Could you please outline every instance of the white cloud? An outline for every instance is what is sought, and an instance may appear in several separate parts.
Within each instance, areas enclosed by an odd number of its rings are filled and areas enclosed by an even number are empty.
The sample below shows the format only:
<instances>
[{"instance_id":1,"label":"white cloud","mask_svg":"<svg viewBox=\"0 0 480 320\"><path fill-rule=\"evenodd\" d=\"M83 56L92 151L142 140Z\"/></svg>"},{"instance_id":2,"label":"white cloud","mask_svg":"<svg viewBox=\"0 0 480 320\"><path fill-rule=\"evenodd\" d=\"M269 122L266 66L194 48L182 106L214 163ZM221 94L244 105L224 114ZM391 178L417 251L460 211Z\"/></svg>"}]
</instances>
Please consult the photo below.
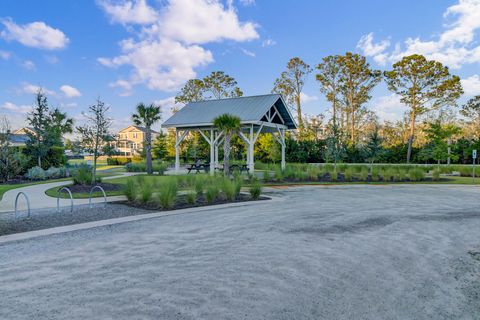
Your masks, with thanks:
<instances>
[{"instance_id":1,"label":"white cloud","mask_svg":"<svg viewBox=\"0 0 480 320\"><path fill-rule=\"evenodd\" d=\"M474 75L467 78L461 80L461 83L464 90L464 94L469 97L471 96L480 95L480 76L478 75Z\"/></svg>"},{"instance_id":2,"label":"white cloud","mask_svg":"<svg viewBox=\"0 0 480 320\"><path fill-rule=\"evenodd\" d=\"M17 25L9 18L0 20L0 21L6 28L0 32L0 37L9 40L14 40L26 46L42 49L51 50L62 49L66 47L69 41L65 34L61 30L50 27L43 22L34 22L23 25Z\"/></svg>"},{"instance_id":3,"label":"white cloud","mask_svg":"<svg viewBox=\"0 0 480 320\"><path fill-rule=\"evenodd\" d=\"M33 62L29 60L25 60L25 61L21 63L21 66L26 69L29 70L35 70L36 68L35 64Z\"/></svg>"},{"instance_id":4,"label":"white cloud","mask_svg":"<svg viewBox=\"0 0 480 320\"><path fill-rule=\"evenodd\" d=\"M266 39L262 41L262 47L270 47L276 45L276 41L272 39L268 38L270 39Z\"/></svg>"},{"instance_id":5,"label":"white cloud","mask_svg":"<svg viewBox=\"0 0 480 320\"><path fill-rule=\"evenodd\" d=\"M182 108L184 104L175 103L175 98L174 96L163 99L155 100L154 102L155 104L160 106L161 107L162 117L162 122L166 121L169 118L173 115L173 111L174 109L178 110Z\"/></svg>"},{"instance_id":6,"label":"white cloud","mask_svg":"<svg viewBox=\"0 0 480 320\"><path fill-rule=\"evenodd\" d=\"M251 57L255 57L256 55L255 53L246 49L242 48L241 51L246 55Z\"/></svg>"},{"instance_id":7,"label":"white cloud","mask_svg":"<svg viewBox=\"0 0 480 320\"><path fill-rule=\"evenodd\" d=\"M19 93L32 94L38 94L36 93L40 90L42 90L45 94L55 96L56 94L55 92L44 87L42 87L28 83L24 82L22 85L21 90L20 88Z\"/></svg>"},{"instance_id":8,"label":"white cloud","mask_svg":"<svg viewBox=\"0 0 480 320\"><path fill-rule=\"evenodd\" d=\"M0 58L4 60L8 60L10 59L12 55L11 52L0 50Z\"/></svg>"},{"instance_id":9,"label":"white cloud","mask_svg":"<svg viewBox=\"0 0 480 320\"><path fill-rule=\"evenodd\" d=\"M67 85L62 85L60 88L60 89L66 97L70 98L82 96L79 90L74 87Z\"/></svg>"},{"instance_id":10,"label":"white cloud","mask_svg":"<svg viewBox=\"0 0 480 320\"><path fill-rule=\"evenodd\" d=\"M318 99L318 97L313 95L309 95L303 92L300 93L300 98L303 103L307 104L311 102L319 100Z\"/></svg>"},{"instance_id":11,"label":"white cloud","mask_svg":"<svg viewBox=\"0 0 480 320\"><path fill-rule=\"evenodd\" d=\"M123 24L150 24L155 22L158 18L158 13L154 9L147 5L146 1L144 0L125 1L125 0L118 2L113 2L109 0L98 0L97 3L105 12L110 18L112 22L115 22Z\"/></svg>"},{"instance_id":12,"label":"white cloud","mask_svg":"<svg viewBox=\"0 0 480 320\"><path fill-rule=\"evenodd\" d=\"M167 38L180 41L189 44L196 43L198 44L225 40L244 41L252 40L260 38L256 30L257 25L251 22L240 22L234 8L230 6L226 8L218 0L170 0L169 5L164 8L159 24L154 29L159 30L160 35Z\"/></svg>"},{"instance_id":13,"label":"white cloud","mask_svg":"<svg viewBox=\"0 0 480 320\"><path fill-rule=\"evenodd\" d=\"M10 112L15 113L25 114L31 111L32 107L27 105L21 105L19 106L11 102L6 102L0 106L0 108Z\"/></svg>"},{"instance_id":14,"label":"white cloud","mask_svg":"<svg viewBox=\"0 0 480 320\"><path fill-rule=\"evenodd\" d=\"M96 60L101 64L112 68L124 65L132 66L132 70L128 79L121 79L110 84L114 87L118 87L123 90L121 95L129 95L135 85L144 84L150 89L171 91L175 90L186 81L196 76L195 69L213 62L212 52L202 47L201 44L225 40L246 41L258 38L256 30L256 25L250 22L240 22L234 8L230 4L226 7L217 0L170 0L158 13L158 21L142 28L138 35L137 39L130 38L120 41L121 55L111 58L101 57Z\"/></svg>"},{"instance_id":15,"label":"white cloud","mask_svg":"<svg viewBox=\"0 0 480 320\"><path fill-rule=\"evenodd\" d=\"M380 65L400 60L402 57L413 54L421 54L430 59L439 61L453 68L460 68L463 64L480 63L480 46L476 40L475 35L480 26L480 0L461 0L456 4L448 7L444 14L444 19L453 19L445 24L445 30L431 40L423 40L418 37L405 39L403 47L397 43L391 52L386 51L390 45L389 40L383 40L377 43L373 43L373 33L362 36L357 46L367 56L372 57Z\"/></svg>"},{"instance_id":16,"label":"white cloud","mask_svg":"<svg viewBox=\"0 0 480 320\"><path fill-rule=\"evenodd\" d=\"M403 119L403 115L409 108L400 102L400 97L394 94L391 94L386 96L382 96L375 98L372 102L372 106L371 110L375 112L381 120L395 121Z\"/></svg>"}]
</instances>

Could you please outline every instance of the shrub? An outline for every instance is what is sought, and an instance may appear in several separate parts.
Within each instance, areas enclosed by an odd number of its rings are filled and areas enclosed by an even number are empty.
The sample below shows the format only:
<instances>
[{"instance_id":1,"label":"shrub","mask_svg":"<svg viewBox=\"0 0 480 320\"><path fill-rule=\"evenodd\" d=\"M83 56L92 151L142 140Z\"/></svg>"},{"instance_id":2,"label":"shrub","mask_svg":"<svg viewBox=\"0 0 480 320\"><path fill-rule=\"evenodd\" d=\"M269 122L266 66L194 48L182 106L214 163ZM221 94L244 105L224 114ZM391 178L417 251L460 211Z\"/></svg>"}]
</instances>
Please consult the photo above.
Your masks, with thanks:
<instances>
[{"instance_id":1,"label":"shrub","mask_svg":"<svg viewBox=\"0 0 480 320\"><path fill-rule=\"evenodd\" d=\"M138 185L139 189L139 199L140 203L145 204L147 204L152 198L152 187L150 183L147 183L145 182Z\"/></svg>"},{"instance_id":2,"label":"shrub","mask_svg":"<svg viewBox=\"0 0 480 320\"><path fill-rule=\"evenodd\" d=\"M420 168L416 167L409 170L409 179L412 181L419 181L423 180L425 176L425 171Z\"/></svg>"},{"instance_id":3,"label":"shrub","mask_svg":"<svg viewBox=\"0 0 480 320\"><path fill-rule=\"evenodd\" d=\"M224 178L222 182L222 191L225 196L227 200L231 201L235 200L236 195L235 191L235 186L234 182L227 178Z\"/></svg>"},{"instance_id":4,"label":"shrub","mask_svg":"<svg viewBox=\"0 0 480 320\"><path fill-rule=\"evenodd\" d=\"M34 167L29 169L26 174L26 178L30 180L45 180L47 177L45 170L44 170L40 167L36 166Z\"/></svg>"},{"instance_id":5,"label":"shrub","mask_svg":"<svg viewBox=\"0 0 480 320\"><path fill-rule=\"evenodd\" d=\"M136 163L130 162L125 165L125 170L128 172L145 172L146 170L145 165L141 163Z\"/></svg>"},{"instance_id":6,"label":"shrub","mask_svg":"<svg viewBox=\"0 0 480 320\"><path fill-rule=\"evenodd\" d=\"M54 167L50 167L45 173L46 173L47 178L52 179L56 179L63 178L68 176L68 170L64 167L57 167L59 168Z\"/></svg>"},{"instance_id":7,"label":"shrub","mask_svg":"<svg viewBox=\"0 0 480 320\"><path fill-rule=\"evenodd\" d=\"M239 177L235 179L234 182L235 197L236 197L240 194L242 185L242 179L243 178Z\"/></svg>"},{"instance_id":8,"label":"shrub","mask_svg":"<svg viewBox=\"0 0 480 320\"><path fill-rule=\"evenodd\" d=\"M277 182L283 181L285 176L284 177L284 173L280 167L276 167L275 170L275 172L274 177Z\"/></svg>"},{"instance_id":9,"label":"shrub","mask_svg":"<svg viewBox=\"0 0 480 320\"><path fill-rule=\"evenodd\" d=\"M199 195L201 195L203 192L205 188L205 179L201 176L197 176L195 180L195 186L194 184L195 192Z\"/></svg>"},{"instance_id":10,"label":"shrub","mask_svg":"<svg viewBox=\"0 0 480 320\"><path fill-rule=\"evenodd\" d=\"M398 179L399 181L403 181L406 180L407 172L405 168L399 168L398 171Z\"/></svg>"},{"instance_id":11,"label":"shrub","mask_svg":"<svg viewBox=\"0 0 480 320\"><path fill-rule=\"evenodd\" d=\"M206 197L207 202L210 204L214 202L217 198L219 194L219 190L217 185L214 183L212 183L207 186L205 195Z\"/></svg>"},{"instance_id":12,"label":"shrub","mask_svg":"<svg viewBox=\"0 0 480 320\"><path fill-rule=\"evenodd\" d=\"M186 200L188 204L195 204L196 200L196 193L194 192L188 192L186 195Z\"/></svg>"},{"instance_id":13,"label":"shrub","mask_svg":"<svg viewBox=\"0 0 480 320\"><path fill-rule=\"evenodd\" d=\"M368 179L369 171L368 173L368 168L366 167L362 167L360 172L359 175L360 180L365 181L369 180Z\"/></svg>"},{"instance_id":14,"label":"shrub","mask_svg":"<svg viewBox=\"0 0 480 320\"><path fill-rule=\"evenodd\" d=\"M72 173L74 184L81 185L88 185L92 183L92 176L91 169L88 165L84 164L82 164L77 167L77 169Z\"/></svg>"},{"instance_id":15,"label":"shrub","mask_svg":"<svg viewBox=\"0 0 480 320\"><path fill-rule=\"evenodd\" d=\"M250 187L250 194L252 198L252 199L256 200L259 199L259 198L261 194L262 188L261 184L257 181L255 181Z\"/></svg>"},{"instance_id":16,"label":"shrub","mask_svg":"<svg viewBox=\"0 0 480 320\"><path fill-rule=\"evenodd\" d=\"M440 179L440 170L438 169L434 169L432 172L432 180L435 181L439 181Z\"/></svg>"},{"instance_id":17,"label":"shrub","mask_svg":"<svg viewBox=\"0 0 480 320\"><path fill-rule=\"evenodd\" d=\"M112 158L107 158L107 164L110 165L126 165L126 164L131 162L132 161L131 158L127 157L116 157Z\"/></svg>"},{"instance_id":18,"label":"shrub","mask_svg":"<svg viewBox=\"0 0 480 320\"><path fill-rule=\"evenodd\" d=\"M396 172L395 168L391 167L390 167L386 169L385 168L384 173L383 180L386 181L395 181L396 179Z\"/></svg>"},{"instance_id":19,"label":"shrub","mask_svg":"<svg viewBox=\"0 0 480 320\"><path fill-rule=\"evenodd\" d=\"M350 166L346 168L344 173L345 181L352 181L353 171L351 167Z\"/></svg>"},{"instance_id":20,"label":"shrub","mask_svg":"<svg viewBox=\"0 0 480 320\"><path fill-rule=\"evenodd\" d=\"M154 162L152 166L154 172L158 172L159 175L164 175L168 168L168 164L167 163L158 161L159 162Z\"/></svg>"},{"instance_id":21,"label":"shrub","mask_svg":"<svg viewBox=\"0 0 480 320\"><path fill-rule=\"evenodd\" d=\"M329 173L330 177L330 181L334 182L337 181L338 177L338 174L336 170L333 170L333 171Z\"/></svg>"},{"instance_id":22,"label":"shrub","mask_svg":"<svg viewBox=\"0 0 480 320\"><path fill-rule=\"evenodd\" d=\"M375 167L372 167L371 170L371 177L372 181L379 181L379 168Z\"/></svg>"},{"instance_id":23,"label":"shrub","mask_svg":"<svg viewBox=\"0 0 480 320\"><path fill-rule=\"evenodd\" d=\"M266 183L267 182L270 180L270 172L268 170L264 170L263 173L263 179Z\"/></svg>"},{"instance_id":24,"label":"shrub","mask_svg":"<svg viewBox=\"0 0 480 320\"><path fill-rule=\"evenodd\" d=\"M162 209L166 209L171 208L175 203L177 196L178 192L178 188L177 181L174 179L170 179L161 184L161 185L158 191L159 191L157 195L157 200Z\"/></svg>"},{"instance_id":25,"label":"shrub","mask_svg":"<svg viewBox=\"0 0 480 320\"><path fill-rule=\"evenodd\" d=\"M126 197L128 201L132 202L135 201L136 195L136 188L137 188L136 184L133 179L128 179L124 187L123 192Z\"/></svg>"}]
</instances>

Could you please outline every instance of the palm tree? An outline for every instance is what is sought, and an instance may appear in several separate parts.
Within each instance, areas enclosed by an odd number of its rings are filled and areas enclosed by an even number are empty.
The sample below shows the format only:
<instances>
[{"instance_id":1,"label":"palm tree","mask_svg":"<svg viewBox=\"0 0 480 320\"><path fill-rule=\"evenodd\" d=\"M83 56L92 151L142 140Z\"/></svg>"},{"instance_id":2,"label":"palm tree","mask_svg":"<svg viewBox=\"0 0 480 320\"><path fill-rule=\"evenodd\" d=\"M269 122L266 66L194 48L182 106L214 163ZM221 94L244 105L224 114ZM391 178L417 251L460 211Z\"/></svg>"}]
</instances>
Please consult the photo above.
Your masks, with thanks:
<instances>
[{"instance_id":1,"label":"palm tree","mask_svg":"<svg viewBox=\"0 0 480 320\"><path fill-rule=\"evenodd\" d=\"M132 119L135 125L145 127L145 139L144 146L146 154L146 167L148 175L153 173L152 164L151 148L152 138L152 125L159 121L161 118L161 112L160 107L153 104L146 106L142 103L139 103L136 108L137 111L138 112L132 115Z\"/></svg>"},{"instance_id":2,"label":"palm tree","mask_svg":"<svg viewBox=\"0 0 480 320\"><path fill-rule=\"evenodd\" d=\"M229 114L224 114L217 117L213 120L213 125L217 128L224 133L225 137L224 142L224 174L227 175L229 174L229 165L230 149L231 149L230 145L231 137L235 134L240 130L241 122L240 118L236 116Z\"/></svg>"}]
</instances>

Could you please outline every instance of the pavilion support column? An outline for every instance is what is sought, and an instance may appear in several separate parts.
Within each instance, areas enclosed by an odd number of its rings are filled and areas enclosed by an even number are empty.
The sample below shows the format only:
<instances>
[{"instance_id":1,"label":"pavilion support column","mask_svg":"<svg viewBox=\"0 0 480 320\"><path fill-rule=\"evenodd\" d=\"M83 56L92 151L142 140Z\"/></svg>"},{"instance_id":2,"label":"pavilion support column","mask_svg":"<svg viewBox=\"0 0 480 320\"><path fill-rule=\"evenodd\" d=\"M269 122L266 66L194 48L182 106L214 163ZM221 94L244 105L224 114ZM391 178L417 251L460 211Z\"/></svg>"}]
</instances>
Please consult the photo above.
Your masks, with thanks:
<instances>
[{"instance_id":1,"label":"pavilion support column","mask_svg":"<svg viewBox=\"0 0 480 320\"><path fill-rule=\"evenodd\" d=\"M179 135L179 131L175 128L176 139L175 140L175 173L178 174L179 174L180 165L179 152L179 146L180 142Z\"/></svg>"},{"instance_id":2,"label":"pavilion support column","mask_svg":"<svg viewBox=\"0 0 480 320\"><path fill-rule=\"evenodd\" d=\"M213 175L215 171L215 146L214 131L212 128L210 131L210 142L209 140L210 148L210 174Z\"/></svg>"},{"instance_id":3,"label":"pavilion support column","mask_svg":"<svg viewBox=\"0 0 480 320\"><path fill-rule=\"evenodd\" d=\"M219 133L216 133L214 141L215 141L215 167L218 167L219 165L219 140L218 142L219 137Z\"/></svg>"},{"instance_id":4,"label":"pavilion support column","mask_svg":"<svg viewBox=\"0 0 480 320\"><path fill-rule=\"evenodd\" d=\"M249 138L249 142L248 146L249 150L249 157L250 157L248 165L249 169L249 173L254 174L254 150L255 138L254 134L253 125L251 125L250 128L250 132L248 138Z\"/></svg>"},{"instance_id":5,"label":"pavilion support column","mask_svg":"<svg viewBox=\"0 0 480 320\"><path fill-rule=\"evenodd\" d=\"M286 147L285 140L285 130L283 129L281 129L281 139L281 167L282 171L285 170L286 165L285 156L285 151Z\"/></svg>"}]
</instances>

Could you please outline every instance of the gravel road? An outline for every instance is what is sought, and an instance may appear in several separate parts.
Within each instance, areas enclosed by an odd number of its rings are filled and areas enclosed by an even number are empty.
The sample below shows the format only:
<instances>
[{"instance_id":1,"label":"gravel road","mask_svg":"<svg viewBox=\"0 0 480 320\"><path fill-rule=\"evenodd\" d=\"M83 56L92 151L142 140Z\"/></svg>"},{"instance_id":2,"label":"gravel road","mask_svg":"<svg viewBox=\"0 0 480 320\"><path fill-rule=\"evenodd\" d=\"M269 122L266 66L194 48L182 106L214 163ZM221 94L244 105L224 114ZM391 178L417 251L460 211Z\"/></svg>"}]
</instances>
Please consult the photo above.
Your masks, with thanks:
<instances>
[{"instance_id":1,"label":"gravel road","mask_svg":"<svg viewBox=\"0 0 480 320\"><path fill-rule=\"evenodd\" d=\"M284 201L264 201L254 205L169 216L0 244L0 319L438 319L480 319L480 189L460 186L395 185L391 186L341 186L288 188L271 191Z\"/></svg>"}]
</instances>

